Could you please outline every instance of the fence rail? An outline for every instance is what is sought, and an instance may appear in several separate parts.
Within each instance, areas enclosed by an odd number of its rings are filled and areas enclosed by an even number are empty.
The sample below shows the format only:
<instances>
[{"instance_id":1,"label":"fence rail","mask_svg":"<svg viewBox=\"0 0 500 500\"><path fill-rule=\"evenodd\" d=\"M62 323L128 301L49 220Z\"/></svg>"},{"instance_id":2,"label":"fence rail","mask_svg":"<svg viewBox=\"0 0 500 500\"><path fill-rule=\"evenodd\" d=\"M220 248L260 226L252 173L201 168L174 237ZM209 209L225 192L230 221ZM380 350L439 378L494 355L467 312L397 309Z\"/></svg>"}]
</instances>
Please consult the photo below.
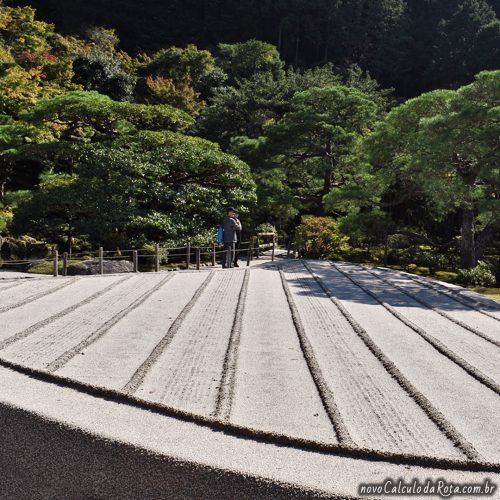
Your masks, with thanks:
<instances>
[{"instance_id":1,"label":"fence rail","mask_svg":"<svg viewBox=\"0 0 500 500\"><path fill-rule=\"evenodd\" d=\"M149 248L133 249L105 250L101 247L94 251L74 253L69 254L68 252L59 253L58 249L54 246L51 257L36 259L3 260L0 256L0 268L7 266L22 267L36 265L46 262L52 262L52 274L56 277L60 275L66 276L71 262L80 262L86 260L98 260L99 274L104 274L104 262L115 260L130 260L133 265L133 272L145 271L160 272L162 263L178 264L186 269L194 268L199 270L202 264L216 266L219 259L225 255L224 245L214 243L209 246L193 246L188 242L185 247L174 247L155 245L153 249ZM251 261L259 258L264 251L271 251L271 257L274 262L277 242L275 237L268 243L261 242L258 236L251 240L239 243L234 252L240 257L245 256L247 267Z\"/></svg>"}]
</instances>

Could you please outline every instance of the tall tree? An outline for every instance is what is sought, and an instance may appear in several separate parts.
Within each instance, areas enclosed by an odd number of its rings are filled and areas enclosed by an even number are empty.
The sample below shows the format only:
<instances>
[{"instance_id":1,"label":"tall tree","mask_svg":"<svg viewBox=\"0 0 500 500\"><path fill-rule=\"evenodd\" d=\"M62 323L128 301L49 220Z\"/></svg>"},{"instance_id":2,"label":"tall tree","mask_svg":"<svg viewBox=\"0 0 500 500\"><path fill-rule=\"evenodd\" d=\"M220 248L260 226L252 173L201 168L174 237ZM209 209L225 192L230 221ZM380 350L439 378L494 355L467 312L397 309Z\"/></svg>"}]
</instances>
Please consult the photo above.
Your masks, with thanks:
<instances>
[{"instance_id":1,"label":"tall tree","mask_svg":"<svg viewBox=\"0 0 500 500\"><path fill-rule=\"evenodd\" d=\"M321 88L314 88L296 94L292 100L292 110L288 113L274 126L269 129L263 145L265 154L269 159L267 166L282 172L281 179L291 197L289 203L294 203L298 210L321 215L325 213L324 197L329 194L333 187L343 183L342 164L356 142L366 135L376 122L379 110L377 104L370 96L355 88L339 85ZM264 169L260 174L266 176Z\"/></svg>"},{"instance_id":2,"label":"tall tree","mask_svg":"<svg viewBox=\"0 0 500 500\"><path fill-rule=\"evenodd\" d=\"M498 169L500 154L498 139L500 127L500 71L480 73L472 84L455 91L434 91L413 99L393 110L365 141L363 147L369 163L364 165L364 176L360 175L363 169L353 172L344 193L334 193L329 200L332 206L339 206L343 199L352 198L354 207L397 207L409 202L417 203L425 210L427 221L420 229L428 232L434 221L443 221L455 214L459 220L454 236L458 238L462 267L473 267L485 252L487 245L496 235L500 226L500 177ZM409 224L415 228L423 223L417 219Z\"/></svg>"},{"instance_id":3,"label":"tall tree","mask_svg":"<svg viewBox=\"0 0 500 500\"><path fill-rule=\"evenodd\" d=\"M25 145L18 150L23 159L35 158L44 163L47 171L32 198L19 206L14 217L13 231L53 239L64 234L67 247L75 235L87 237L91 242L113 247L133 244L139 245L153 241L176 240L201 235L208 238L216 224L224 205L231 203L239 204L244 212L254 203L254 185L247 165L235 157L222 152L216 144L175 132L190 123L191 119L186 113L166 105L146 105L117 102L94 92L77 92L39 103L32 113L24 116L34 125L44 125L51 134L46 143Z\"/></svg>"}]
</instances>

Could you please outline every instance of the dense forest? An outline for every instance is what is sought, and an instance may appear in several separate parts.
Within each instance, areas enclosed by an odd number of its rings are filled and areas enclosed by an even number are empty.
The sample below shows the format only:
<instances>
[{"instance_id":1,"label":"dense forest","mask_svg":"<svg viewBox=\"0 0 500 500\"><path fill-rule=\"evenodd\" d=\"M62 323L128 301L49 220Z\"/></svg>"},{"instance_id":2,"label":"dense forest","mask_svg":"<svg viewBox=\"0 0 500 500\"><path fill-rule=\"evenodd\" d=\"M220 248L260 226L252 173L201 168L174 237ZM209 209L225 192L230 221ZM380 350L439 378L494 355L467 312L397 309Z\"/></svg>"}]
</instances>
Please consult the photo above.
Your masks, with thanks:
<instances>
[{"instance_id":1,"label":"dense forest","mask_svg":"<svg viewBox=\"0 0 500 500\"><path fill-rule=\"evenodd\" d=\"M221 0L121 2L33 1L0 4L0 235L12 238L32 237L64 249L144 247L154 242L174 244L190 238L193 244L211 244L223 209L230 204L238 206L249 234L259 225L271 225L296 244L303 255L421 265L430 270L473 270L483 284L492 284L500 274L500 70L499 1L473 0L298 0L225 2Z\"/></svg>"},{"instance_id":2,"label":"dense forest","mask_svg":"<svg viewBox=\"0 0 500 500\"><path fill-rule=\"evenodd\" d=\"M500 0L212 0L105 0L75 0L68 2L57 0L18 0L7 3L34 6L44 20L55 22L59 31L70 34L83 34L91 26L103 26L117 30L123 49L132 54L155 51L166 46L184 46L191 43L214 52L219 43L237 43L256 38L276 46L282 59L294 67L309 67L330 62L338 66L357 64L369 72L382 86L395 88L398 95L412 97L429 89L454 87L469 82L480 70L497 68L500 57Z\"/></svg>"}]
</instances>

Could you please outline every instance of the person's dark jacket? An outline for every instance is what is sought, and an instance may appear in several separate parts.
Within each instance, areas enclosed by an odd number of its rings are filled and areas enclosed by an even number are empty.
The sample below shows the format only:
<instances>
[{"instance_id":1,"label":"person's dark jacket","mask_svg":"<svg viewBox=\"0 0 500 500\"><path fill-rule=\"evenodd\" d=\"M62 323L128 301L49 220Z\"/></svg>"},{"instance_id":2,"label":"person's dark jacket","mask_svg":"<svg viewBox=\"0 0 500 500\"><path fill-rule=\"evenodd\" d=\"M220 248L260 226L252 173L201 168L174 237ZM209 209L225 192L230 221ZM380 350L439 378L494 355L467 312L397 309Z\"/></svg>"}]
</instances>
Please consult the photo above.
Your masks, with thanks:
<instances>
[{"instance_id":1,"label":"person's dark jacket","mask_svg":"<svg viewBox=\"0 0 500 500\"><path fill-rule=\"evenodd\" d=\"M228 243L237 242L237 231L241 230L241 225L238 220L232 218L226 215L223 220L224 238L224 243Z\"/></svg>"}]
</instances>

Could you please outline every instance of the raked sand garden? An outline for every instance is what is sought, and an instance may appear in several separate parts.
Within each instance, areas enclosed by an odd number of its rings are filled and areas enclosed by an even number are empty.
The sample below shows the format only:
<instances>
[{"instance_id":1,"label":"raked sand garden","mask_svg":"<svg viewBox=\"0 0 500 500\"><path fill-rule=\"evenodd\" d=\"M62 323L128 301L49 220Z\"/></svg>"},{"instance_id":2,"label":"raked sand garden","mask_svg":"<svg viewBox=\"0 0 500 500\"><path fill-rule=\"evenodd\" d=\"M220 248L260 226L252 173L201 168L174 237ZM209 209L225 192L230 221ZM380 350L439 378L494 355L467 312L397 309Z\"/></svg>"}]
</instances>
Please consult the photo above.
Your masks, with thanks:
<instances>
[{"instance_id":1,"label":"raked sand garden","mask_svg":"<svg viewBox=\"0 0 500 500\"><path fill-rule=\"evenodd\" d=\"M6 274L0 281L0 410L5 439L1 454L3 497L64 498L71 492L74 498L202 497L245 498L360 498L359 483L377 483L386 479L443 478L450 482L480 483L486 478L500 484L500 304L465 289L391 270L338 262L297 260L263 261L242 269L25 279Z\"/></svg>"}]
</instances>

